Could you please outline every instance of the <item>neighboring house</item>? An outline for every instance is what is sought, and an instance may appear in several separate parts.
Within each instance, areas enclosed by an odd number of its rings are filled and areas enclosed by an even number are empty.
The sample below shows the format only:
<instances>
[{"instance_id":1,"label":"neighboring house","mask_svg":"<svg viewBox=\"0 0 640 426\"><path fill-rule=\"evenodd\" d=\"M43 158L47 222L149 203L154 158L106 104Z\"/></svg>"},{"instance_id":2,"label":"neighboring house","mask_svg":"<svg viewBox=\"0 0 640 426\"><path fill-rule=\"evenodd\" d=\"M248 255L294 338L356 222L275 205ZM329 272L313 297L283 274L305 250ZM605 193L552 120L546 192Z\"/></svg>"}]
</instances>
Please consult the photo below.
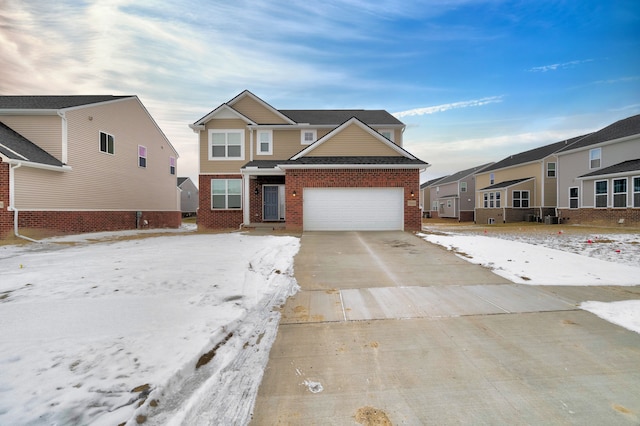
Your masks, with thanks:
<instances>
[{"instance_id":1,"label":"neighboring house","mask_svg":"<svg viewBox=\"0 0 640 426\"><path fill-rule=\"evenodd\" d=\"M286 225L287 230L420 230L419 173L429 165L402 148L403 123L384 110L277 110L250 92L244 91L237 96L213 110L190 126L198 135L200 147L200 205L198 213L198 226L205 228L236 228L263 222Z\"/></svg>"},{"instance_id":2,"label":"neighboring house","mask_svg":"<svg viewBox=\"0 0 640 426\"><path fill-rule=\"evenodd\" d=\"M569 140L558 142L516 154L510 156L483 169L475 175L476 183L476 200L475 219L476 223L504 223L534 220L543 220L546 216L556 217L557 173L557 159L553 154L584 136L580 136Z\"/></svg>"},{"instance_id":3,"label":"neighboring house","mask_svg":"<svg viewBox=\"0 0 640 426\"><path fill-rule=\"evenodd\" d=\"M590 223L607 224L620 224L636 226L640 225L640 114L616 122L575 142L557 153L558 169L557 213L561 221L572 224Z\"/></svg>"},{"instance_id":4,"label":"neighboring house","mask_svg":"<svg viewBox=\"0 0 640 426\"><path fill-rule=\"evenodd\" d=\"M180 203L182 215L184 217L195 216L197 213L199 198L198 189L189 177L178 177L177 182L178 187L180 190Z\"/></svg>"},{"instance_id":5,"label":"neighboring house","mask_svg":"<svg viewBox=\"0 0 640 426\"><path fill-rule=\"evenodd\" d=\"M432 207L430 203L431 197L431 191L434 184L439 181L443 179L448 176L445 176L430 180L421 184L420 187L420 204L422 212L422 216L428 218L437 217L437 206Z\"/></svg>"},{"instance_id":6,"label":"neighboring house","mask_svg":"<svg viewBox=\"0 0 640 426\"><path fill-rule=\"evenodd\" d=\"M430 205L437 209L437 217L458 219L458 221L474 221L475 195L476 186L474 174L489 166L494 163L488 163L461 171L437 181L436 186L436 190L431 192Z\"/></svg>"},{"instance_id":7,"label":"neighboring house","mask_svg":"<svg viewBox=\"0 0 640 426\"><path fill-rule=\"evenodd\" d=\"M5 236L13 230L17 234L24 228L34 228L63 233L129 229L140 227L180 227L180 215L176 176L178 154L140 101L136 96L0 96L0 236Z\"/></svg>"}]
</instances>

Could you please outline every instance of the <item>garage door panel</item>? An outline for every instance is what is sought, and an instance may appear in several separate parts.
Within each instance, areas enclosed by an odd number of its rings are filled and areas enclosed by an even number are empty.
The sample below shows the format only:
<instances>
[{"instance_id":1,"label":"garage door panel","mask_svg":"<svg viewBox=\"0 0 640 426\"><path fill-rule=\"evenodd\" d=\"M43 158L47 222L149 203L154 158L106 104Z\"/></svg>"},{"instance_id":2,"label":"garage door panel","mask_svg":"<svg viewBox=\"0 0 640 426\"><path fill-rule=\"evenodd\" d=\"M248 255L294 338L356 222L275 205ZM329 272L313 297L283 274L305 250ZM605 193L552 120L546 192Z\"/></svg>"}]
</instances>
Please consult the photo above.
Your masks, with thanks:
<instances>
[{"instance_id":1,"label":"garage door panel","mask_svg":"<svg viewBox=\"0 0 640 426\"><path fill-rule=\"evenodd\" d=\"M303 215L303 226L305 230L327 231L356 230L404 230L404 188L304 188Z\"/></svg>"}]
</instances>

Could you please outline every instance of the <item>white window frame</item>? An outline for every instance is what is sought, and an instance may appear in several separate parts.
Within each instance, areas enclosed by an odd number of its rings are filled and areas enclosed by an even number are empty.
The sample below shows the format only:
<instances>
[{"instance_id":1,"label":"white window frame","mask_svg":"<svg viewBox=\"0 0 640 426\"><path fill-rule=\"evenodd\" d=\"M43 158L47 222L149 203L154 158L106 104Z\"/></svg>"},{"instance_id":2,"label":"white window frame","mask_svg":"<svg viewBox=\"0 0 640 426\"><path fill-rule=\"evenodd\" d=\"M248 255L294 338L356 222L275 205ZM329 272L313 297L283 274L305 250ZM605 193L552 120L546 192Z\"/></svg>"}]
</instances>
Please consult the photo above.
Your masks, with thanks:
<instances>
[{"instance_id":1,"label":"white window frame","mask_svg":"<svg viewBox=\"0 0 640 426\"><path fill-rule=\"evenodd\" d=\"M483 208L488 208L489 193L485 192L484 194L483 192Z\"/></svg>"},{"instance_id":2,"label":"white window frame","mask_svg":"<svg viewBox=\"0 0 640 426\"><path fill-rule=\"evenodd\" d=\"M256 135L256 155L273 155L273 130L257 130ZM262 146L263 142L268 144L268 150L264 151ZM267 135L268 141L264 142L261 140L262 135Z\"/></svg>"},{"instance_id":3,"label":"white window frame","mask_svg":"<svg viewBox=\"0 0 640 426\"><path fill-rule=\"evenodd\" d=\"M211 198L210 202L211 210L242 210L242 179L211 179L211 185L210 192ZM214 188L214 182L220 182L224 182L225 189L225 193L223 194L225 198L224 207L214 207ZM240 192L238 193L229 193L229 181L235 181L239 182ZM240 207L229 207L229 195L235 196L239 196L240 203ZM216 196L221 194L215 194Z\"/></svg>"},{"instance_id":4,"label":"white window frame","mask_svg":"<svg viewBox=\"0 0 640 426\"><path fill-rule=\"evenodd\" d=\"M103 131L99 131L99 151L103 153L111 155L115 155L115 136L109 133ZM106 141L106 146L104 151L102 148L102 135L105 135ZM109 151L109 140L111 143L111 151Z\"/></svg>"},{"instance_id":5,"label":"white window frame","mask_svg":"<svg viewBox=\"0 0 640 426\"><path fill-rule=\"evenodd\" d=\"M378 132L382 135L388 139L393 142L395 142L394 139L395 139L394 137L395 133L393 129L380 129ZM388 133L389 135L390 136L386 136L385 133Z\"/></svg>"},{"instance_id":6,"label":"white window frame","mask_svg":"<svg viewBox=\"0 0 640 426\"><path fill-rule=\"evenodd\" d=\"M640 176L633 176L631 180L632 182L633 203L632 204L633 208L640 208ZM636 179L638 182L638 186L636 191L636 189ZM636 201L636 196L638 199L637 203Z\"/></svg>"},{"instance_id":7,"label":"white window frame","mask_svg":"<svg viewBox=\"0 0 640 426\"><path fill-rule=\"evenodd\" d=\"M528 190L516 190L512 191L512 207L515 208L529 208L530 206L530 191ZM523 196L526 192L527 196L527 198L523 197ZM522 204L526 201L526 206ZM518 197L516 197L516 193L518 193ZM515 204L517 203L518 205Z\"/></svg>"},{"instance_id":8,"label":"white window frame","mask_svg":"<svg viewBox=\"0 0 640 426\"><path fill-rule=\"evenodd\" d=\"M489 208L494 208L495 206L494 202L495 200L495 194L494 192L490 192L489 195Z\"/></svg>"},{"instance_id":9,"label":"white window frame","mask_svg":"<svg viewBox=\"0 0 640 426\"><path fill-rule=\"evenodd\" d=\"M141 168L147 168L147 150L146 146L142 145L138 145L138 167ZM140 160L144 160L144 164L140 164L143 162Z\"/></svg>"},{"instance_id":10,"label":"white window frame","mask_svg":"<svg viewBox=\"0 0 640 426\"><path fill-rule=\"evenodd\" d=\"M494 173L490 173L490 185L493 185L495 182L495 175Z\"/></svg>"},{"instance_id":11,"label":"white window frame","mask_svg":"<svg viewBox=\"0 0 640 426\"><path fill-rule=\"evenodd\" d=\"M467 182L460 182L460 192L467 192Z\"/></svg>"},{"instance_id":12,"label":"white window frame","mask_svg":"<svg viewBox=\"0 0 640 426\"><path fill-rule=\"evenodd\" d=\"M209 129L208 152L208 159L211 161L235 161L244 160L245 156L245 149L244 145L245 133L243 129ZM225 157L213 157L213 134L225 134ZM229 157L228 154L228 134L240 134L240 156Z\"/></svg>"},{"instance_id":13,"label":"white window frame","mask_svg":"<svg viewBox=\"0 0 640 426\"><path fill-rule=\"evenodd\" d=\"M176 163L176 158L172 156L170 156L169 159L169 171L170 175L176 175L176 168L177 170Z\"/></svg>"},{"instance_id":14,"label":"white window frame","mask_svg":"<svg viewBox=\"0 0 640 426\"><path fill-rule=\"evenodd\" d=\"M500 208L501 206L501 192L499 191L498 190L495 194L495 208Z\"/></svg>"},{"instance_id":15,"label":"white window frame","mask_svg":"<svg viewBox=\"0 0 640 426\"><path fill-rule=\"evenodd\" d=\"M569 186L568 191L569 209L578 209L580 206L580 188L576 186L577 187L570 187ZM571 193L572 189L576 191L576 196L572 197ZM571 204L572 200L576 200L575 201L576 206L574 207L573 208Z\"/></svg>"},{"instance_id":16,"label":"white window frame","mask_svg":"<svg viewBox=\"0 0 640 426\"><path fill-rule=\"evenodd\" d=\"M589 151L589 169L598 169L601 167L602 161L602 148L594 148ZM593 162L597 160L597 165Z\"/></svg>"},{"instance_id":17,"label":"white window frame","mask_svg":"<svg viewBox=\"0 0 640 426\"><path fill-rule=\"evenodd\" d=\"M547 165L547 174L546 172L547 178L556 178L557 174L556 171L556 163L554 162L548 162Z\"/></svg>"},{"instance_id":18,"label":"white window frame","mask_svg":"<svg viewBox=\"0 0 640 426\"><path fill-rule=\"evenodd\" d=\"M301 132L300 140L302 145L309 145L316 141L317 139L317 130L315 129L302 129ZM306 140L306 135L307 133L311 135L311 140L309 141Z\"/></svg>"},{"instance_id":19,"label":"white window frame","mask_svg":"<svg viewBox=\"0 0 640 426\"><path fill-rule=\"evenodd\" d=\"M609 190L609 181L607 180L596 180L594 183L594 207L597 208L607 208L609 204L608 205L609 198L608 200ZM598 194L597 191L597 187L599 182L604 182L606 186L606 190L608 190L604 193ZM598 196L602 197L604 196L606 201L604 206L598 206Z\"/></svg>"},{"instance_id":20,"label":"white window frame","mask_svg":"<svg viewBox=\"0 0 640 426\"><path fill-rule=\"evenodd\" d=\"M625 178L618 178L612 179L611 187L612 191L612 208L627 208L628 202L628 180L625 176ZM616 181L624 181L624 192L616 192ZM624 206L616 206L616 195L620 196L624 194ZM621 198L623 197L618 197Z\"/></svg>"}]
</instances>

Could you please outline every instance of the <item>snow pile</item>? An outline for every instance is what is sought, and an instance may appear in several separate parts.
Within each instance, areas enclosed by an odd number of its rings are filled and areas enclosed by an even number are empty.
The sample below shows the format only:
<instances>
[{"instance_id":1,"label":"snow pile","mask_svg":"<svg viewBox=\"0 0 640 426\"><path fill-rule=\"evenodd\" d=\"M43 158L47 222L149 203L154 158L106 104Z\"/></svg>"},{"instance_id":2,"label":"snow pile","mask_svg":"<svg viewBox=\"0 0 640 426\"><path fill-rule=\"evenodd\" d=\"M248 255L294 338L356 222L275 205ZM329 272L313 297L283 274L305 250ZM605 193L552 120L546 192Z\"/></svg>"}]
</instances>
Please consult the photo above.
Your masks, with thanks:
<instances>
[{"instance_id":1,"label":"snow pile","mask_svg":"<svg viewBox=\"0 0 640 426\"><path fill-rule=\"evenodd\" d=\"M112 425L127 421L132 424L145 420L147 424L194 424L199 417L218 424L243 424L248 422L270 349L277 332L279 313L273 310L298 289L293 274L293 257L299 249L298 238L233 234L166 236L118 241L88 242L131 233L111 233L52 239L46 243L21 246L0 246L0 372L0 424L83 424Z\"/></svg>"},{"instance_id":2,"label":"snow pile","mask_svg":"<svg viewBox=\"0 0 640 426\"><path fill-rule=\"evenodd\" d=\"M608 321L633 331L640 334L640 300L625 300L627 301L610 302L610 303L591 301L585 302L580 305L581 308L590 312Z\"/></svg>"}]
</instances>

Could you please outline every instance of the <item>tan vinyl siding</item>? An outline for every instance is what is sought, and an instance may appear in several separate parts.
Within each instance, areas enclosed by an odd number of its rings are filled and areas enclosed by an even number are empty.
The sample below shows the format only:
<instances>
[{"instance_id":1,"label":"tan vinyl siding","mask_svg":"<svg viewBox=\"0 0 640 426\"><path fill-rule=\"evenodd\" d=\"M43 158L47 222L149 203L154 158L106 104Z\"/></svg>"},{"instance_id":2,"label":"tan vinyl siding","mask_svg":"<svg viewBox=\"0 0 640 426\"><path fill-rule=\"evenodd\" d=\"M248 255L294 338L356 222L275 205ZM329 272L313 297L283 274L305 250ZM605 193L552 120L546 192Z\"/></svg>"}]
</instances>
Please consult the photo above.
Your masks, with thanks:
<instances>
[{"instance_id":1,"label":"tan vinyl siding","mask_svg":"<svg viewBox=\"0 0 640 426\"><path fill-rule=\"evenodd\" d=\"M57 115L48 115L44 116L32 115L26 116L0 116L0 121L38 146L62 162L62 118Z\"/></svg>"},{"instance_id":2,"label":"tan vinyl siding","mask_svg":"<svg viewBox=\"0 0 640 426\"><path fill-rule=\"evenodd\" d=\"M323 143L306 155L310 157L329 156L400 156L402 155L386 145L358 126L356 125L350 125L339 133Z\"/></svg>"},{"instance_id":3,"label":"tan vinyl siding","mask_svg":"<svg viewBox=\"0 0 640 426\"><path fill-rule=\"evenodd\" d=\"M56 172L23 167L16 171L16 206L21 209L62 210L108 210L175 211L179 209L176 175L169 174L169 157L178 157L172 146L168 143L137 99L131 99L68 111L68 164L73 170L65 172ZM113 135L115 140L115 155L107 154L99 151L99 134L100 130ZM147 147L147 168L138 167L138 144Z\"/></svg>"},{"instance_id":4,"label":"tan vinyl siding","mask_svg":"<svg viewBox=\"0 0 640 426\"><path fill-rule=\"evenodd\" d=\"M232 105L233 109L241 113L255 122L259 124L287 124L287 122L282 118L250 97L246 96Z\"/></svg>"},{"instance_id":5,"label":"tan vinyl siding","mask_svg":"<svg viewBox=\"0 0 640 426\"><path fill-rule=\"evenodd\" d=\"M293 129L291 130L273 130L273 155L255 155L255 160L274 160L287 159L294 155L305 147L300 144L300 129ZM254 132L254 153L257 153L256 140L256 135Z\"/></svg>"},{"instance_id":6,"label":"tan vinyl siding","mask_svg":"<svg viewBox=\"0 0 640 426\"><path fill-rule=\"evenodd\" d=\"M211 173L238 173L243 165L250 161L250 134L246 122L240 119L213 119L207 123L204 130L200 131L200 174ZM244 158L241 160L209 160L209 129L244 129Z\"/></svg>"},{"instance_id":7,"label":"tan vinyl siding","mask_svg":"<svg viewBox=\"0 0 640 426\"><path fill-rule=\"evenodd\" d=\"M554 156L544 161L543 176L542 180L540 180L544 182L544 198L542 206L547 207L555 207L557 198L557 177L558 175L557 160ZM555 163L556 167L555 171L556 177L551 178L547 177L547 163Z\"/></svg>"},{"instance_id":8,"label":"tan vinyl siding","mask_svg":"<svg viewBox=\"0 0 640 426\"><path fill-rule=\"evenodd\" d=\"M490 186L490 174L494 172L495 176L494 184L517 179L530 178L534 178L534 182L539 182L535 186L535 192L532 189L530 202L532 207L535 206L540 206L539 201L541 198L541 186L539 183L541 179L540 175L542 170L540 161L528 164L504 169L495 170L481 173L476 176L476 189L479 190ZM480 199L476 201L476 206L481 205L482 200Z\"/></svg>"}]
</instances>

